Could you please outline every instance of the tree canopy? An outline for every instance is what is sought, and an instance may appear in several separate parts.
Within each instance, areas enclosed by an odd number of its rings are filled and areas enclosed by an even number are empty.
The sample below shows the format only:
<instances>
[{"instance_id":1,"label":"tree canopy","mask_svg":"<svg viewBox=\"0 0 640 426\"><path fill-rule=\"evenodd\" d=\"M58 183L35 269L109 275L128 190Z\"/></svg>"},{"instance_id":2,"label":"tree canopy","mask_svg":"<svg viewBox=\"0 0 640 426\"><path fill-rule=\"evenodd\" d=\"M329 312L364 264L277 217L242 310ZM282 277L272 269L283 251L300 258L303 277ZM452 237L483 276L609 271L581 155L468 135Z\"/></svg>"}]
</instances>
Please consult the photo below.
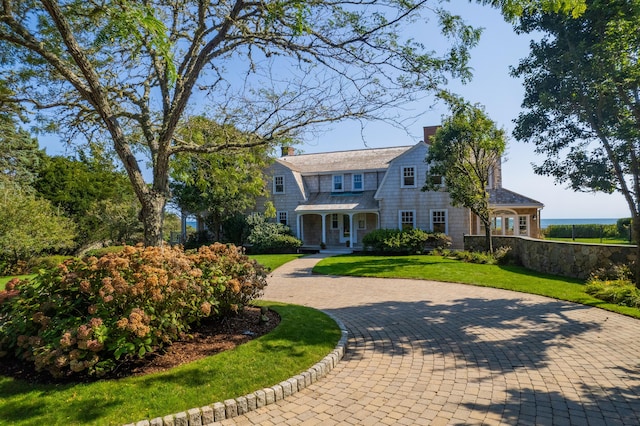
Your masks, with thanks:
<instances>
[{"instance_id":1,"label":"tree canopy","mask_svg":"<svg viewBox=\"0 0 640 426\"><path fill-rule=\"evenodd\" d=\"M478 216L485 229L488 249L492 253L491 234L491 218L489 202L489 190L493 174L500 163L502 155L506 147L506 138L504 130L498 128L495 122L490 119L480 105L472 105L454 96L446 96L446 100L451 110L451 115L444 120L442 125L431 139L429 148L426 161L429 165L425 184L422 190L442 190L442 178L453 205L466 207Z\"/></svg>"},{"instance_id":2,"label":"tree canopy","mask_svg":"<svg viewBox=\"0 0 640 426\"><path fill-rule=\"evenodd\" d=\"M270 161L267 146L257 146L241 150L228 149L213 153L196 155L192 153L177 154L172 162L171 187L174 201L183 211L196 215L207 224L208 229L213 232L217 242L221 240L221 231L224 222L237 214L242 214L255 205L257 197L265 194L264 170ZM236 129L224 128L201 116L191 118L178 132L181 138L200 144L210 143L215 140L225 141L234 132L240 140L243 136Z\"/></svg>"},{"instance_id":3,"label":"tree canopy","mask_svg":"<svg viewBox=\"0 0 640 426\"><path fill-rule=\"evenodd\" d=\"M6 185L0 189L0 267L6 267L5 262L14 265L19 261L23 261L46 252L72 248L74 246L75 226L73 222L59 213L49 201L39 198L35 194L26 192L18 186Z\"/></svg>"},{"instance_id":4,"label":"tree canopy","mask_svg":"<svg viewBox=\"0 0 640 426\"><path fill-rule=\"evenodd\" d=\"M553 176L558 183L567 183L574 191L620 192L625 198L634 221L635 239L640 235L640 66L638 56L640 45L640 1L632 0L597 1L589 0L585 14L577 18L540 13L522 16L518 29L525 32L541 32L545 35L539 41L532 43L530 55L513 70L514 75L524 78L526 91L522 106L527 109L518 117L514 134L518 140L535 143L537 152L547 157L543 163L534 166L535 173Z\"/></svg>"},{"instance_id":5,"label":"tree canopy","mask_svg":"<svg viewBox=\"0 0 640 426\"><path fill-rule=\"evenodd\" d=\"M109 240L123 241L128 239L141 227L137 214L139 207L126 175L115 168L108 158L96 151L80 155L80 160L61 156L45 157L33 186L38 193L75 221L78 226L78 244L81 245L98 241Z\"/></svg>"},{"instance_id":6,"label":"tree canopy","mask_svg":"<svg viewBox=\"0 0 640 426\"><path fill-rule=\"evenodd\" d=\"M183 152L213 152L231 147L254 146L300 137L304 129L317 124L348 119L394 119L394 108L444 87L449 77L469 79L468 56L480 33L446 11L438 2L425 0L409 1L383 0L327 1L280 0L275 2L150 0L145 2L101 0L94 1L60 0L21 1L7 0L0 3L0 66L14 95L8 98L38 111L44 128L64 134L67 138L108 139L123 164L142 207L146 244L161 243L162 214L169 192L169 160L175 154ZM221 125L233 125L246 137L221 144L195 145L176 136L183 115L192 108L204 108L210 118ZM480 2L501 8L507 17L535 7L578 12L584 0L486 0ZM404 34L405 24L421 21L426 27L438 28L449 41L449 47L440 53ZM145 182L137 153L145 154L153 171L150 185Z\"/></svg>"}]
</instances>

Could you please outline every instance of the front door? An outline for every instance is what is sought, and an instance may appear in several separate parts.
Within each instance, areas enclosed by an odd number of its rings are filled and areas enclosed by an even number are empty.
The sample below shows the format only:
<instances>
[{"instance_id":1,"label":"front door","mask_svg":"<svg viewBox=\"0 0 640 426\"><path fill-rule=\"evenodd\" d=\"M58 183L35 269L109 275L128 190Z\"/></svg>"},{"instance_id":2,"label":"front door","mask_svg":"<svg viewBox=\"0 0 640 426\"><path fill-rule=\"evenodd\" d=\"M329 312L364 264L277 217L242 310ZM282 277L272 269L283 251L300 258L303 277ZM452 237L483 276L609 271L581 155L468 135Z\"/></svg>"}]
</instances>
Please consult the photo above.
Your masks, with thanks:
<instances>
[{"instance_id":1,"label":"front door","mask_svg":"<svg viewBox=\"0 0 640 426\"><path fill-rule=\"evenodd\" d=\"M341 227L340 238L340 242L343 243L350 240L350 219L349 215L342 215Z\"/></svg>"}]
</instances>

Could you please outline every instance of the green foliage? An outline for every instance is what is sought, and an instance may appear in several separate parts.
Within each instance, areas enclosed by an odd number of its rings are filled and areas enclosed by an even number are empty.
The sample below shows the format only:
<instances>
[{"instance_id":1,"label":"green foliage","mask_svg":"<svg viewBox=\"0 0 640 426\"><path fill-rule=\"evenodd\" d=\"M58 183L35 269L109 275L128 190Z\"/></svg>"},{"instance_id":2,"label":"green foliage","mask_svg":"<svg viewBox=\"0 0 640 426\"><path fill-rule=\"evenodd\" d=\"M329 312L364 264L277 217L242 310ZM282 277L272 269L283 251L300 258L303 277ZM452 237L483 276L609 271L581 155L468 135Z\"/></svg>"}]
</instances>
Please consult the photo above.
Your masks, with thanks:
<instances>
[{"instance_id":1,"label":"green foliage","mask_svg":"<svg viewBox=\"0 0 640 426\"><path fill-rule=\"evenodd\" d=\"M630 231L632 224L632 218L621 218L617 220L616 225L618 234L616 235L619 237L628 239L630 235Z\"/></svg>"},{"instance_id":2,"label":"green foliage","mask_svg":"<svg viewBox=\"0 0 640 426\"><path fill-rule=\"evenodd\" d=\"M85 253L85 257L97 257L99 258L108 254L121 252L125 246L108 246L100 248L88 250Z\"/></svg>"},{"instance_id":3,"label":"green foliage","mask_svg":"<svg viewBox=\"0 0 640 426\"><path fill-rule=\"evenodd\" d=\"M504 265L510 263L509 253L511 249L510 247L500 247L493 252L459 251L452 252L448 254L449 257L469 263L496 265Z\"/></svg>"},{"instance_id":4,"label":"green foliage","mask_svg":"<svg viewBox=\"0 0 640 426\"><path fill-rule=\"evenodd\" d=\"M612 238L619 237L618 231L618 227L614 225L584 224L580 224L578 225L549 225L544 231L544 236L551 238Z\"/></svg>"},{"instance_id":5,"label":"green foliage","mask_svg":"<svg viewBox=\"0 0 640 426\"><path fill-rule=\"evenodd\" d=\"M454 206L464 206L477 215L486 229L490 230L489 189L494 185L491 179L493 171L500 166L501 156L506 147L506 139L504 130L498 129L496 123L489 118L482 107L478 105L472 105L453 95L445 94L443 96L452 111L451 117L446 118L431 140L426 160L429 166L423 191L441 190L441 186L435 177L443 177L451 201ZM492 252L489 230L487 231L487 244Z\"/></svg>"},{"instance_id":6,"label":"green foliage","mask_svg":"<svg viewBox=\"0 0 640 426\"><path fill-rule=\"evenodd\" d=\"M260 295L266 284L264 269L233 248L218 244L201 248L195 253L185 253L180 248L158 247L124 247L122 251L95 258L71 259L53 269L43 271L31 280L7 284L5 292L0 293L0 353L10 353L34 366L36 370L49 372L53 377L82 376L102 376L114 370L123 362L144 357L177 339L201 318L233 312Z\"/></svg>"},{"instance_id":7,"label":"green foliage","mask_svg":"<svg viewBox=\"0 0 640 426\"><path fill-rule=\"evenodd\" d=\"M140 206L133 193L126 174L116 170L107 157L95 149L90 157L82 153L80 160L58 156L46 158L34 184L36 191L56 206L60 208L78 224L78 245L107 240L124 241L131 241L136 234L140 232L141 226L138 217Z\"/></svg>"},{"instance_id":8,"label":"green foliage","mask_svg":"<svg viewBox=\"0 0 640 426\"><path fill-rule=\"evenodd\" d=\"M27 193L16 187L5 187L0 192L0 260L8 265L13 265L39 255L68 249L74 246L75 226L70 220L58 213L54 207L46 200L38 198L33 194Z\"/></svg>"},{"instance_id":9,"label":"green foliage","mask_svg":"<svg viewBox=\"0 0 640 426\"><path fill-rule=\"evenodd\" d=\"M514 134L518 140L535 143L537 153L546 155L545 161L533 168L537 174L552 176L559 183L567 183L574 191L614 193L619 192L624 196L633 217L638 217L639 195L637 185L640 175L637 156L640 146L638 135L640 102L636 94L640 92L640 79L638 49L640 45L640 9L636 1L621 0L607 1L588 0L585 13L575 19L560 15L538 13L522 16L518 31L543 35L537 41L532 42L530 55L521 61L512 74L523 79L526 91L523 103L524 110L517 119Z\"/></svg>"},{"instance_id":10,"label":"green foliage","mask_svg":"<svg viewBox=\"0 0 640 426\"><path fill-rule=\"evenodd\" d=\"M226 222L235 216L254 208L256 198L265 194L264 170L269 162L268 151L265 144L249 148L240 149L224 148L228 140L240 140L247 137L231 126L221 126L204 117L191 117L178 132L184 140L200 146L219 147L218 151L206 154L182 153L175 156L171 164L171 186L174 202L184 211L200 216L209 229L213 232L215 241L223 241L223 227Z\"/></svg>"},{"instance_id":11,"label":"green foliage","mask_svg":"<svg viewBox=\"0 0 640 426\"><path fill-rule=\"evenodd\" d=\"M640 308L640 290L628 278L608 279L602 279L592 276L587 283L585 291L592 296L602 300L622 306L628 306L634 308Z\"/></svg>"},{"instance_id":12,"label":"green foliage","mask_svg":"<svg viewBox=\"0 0 640 426\"><path fill-rule=\"evenodd\" d=\"M513 22L524 14L534 13L537 11L542 11L552 13L557 13L576 18L583 14L586 8L585 0L492 0L478 0L483 4L488 4L501 9L502 13L507 21Z\"/></svg>"},{"instance_id":13,"label":"green foliage","mask_svg":"<svg viewBox=\"0 0 640 426\"><path fill-rule=\"evenodd\" d=\"M253 214L246 218L251 230L247 238L247 242L250 246L251 253L282 253L295 252L298 248L302 246L302 242L293 235L288 227L280 223L274 222L268 222L264 216L257 214Z\"/></svg>"},{"instance_id":14,"label":"green foliage","mask_svg":"<svg viewBox=\"0 0 640 426\"><path fill-rule=\"evenodd\" d=\"M193 407L203 407L215 401L222 401L251 393L288 379L311 367L332 351L341 336L340 329L333 320L321 311L301 306L258 301L260 305L275 311L282 317L278 327L268 334L241 345L230 351L225 351L164 372L115 380L102 380L91 383L77 383L61 385L39 384L0 376L0 419L11 426L53 425L116 425L164 416L168 413L178 413ZM38 409L33 409L36 400Z\"/></svg>"},{"instance_id":15,"label":"green foliage","mask_svg":"<svg viewBox=\"0 0 640 426\"><path fill-rule=\"evenodd\" d=\"M363 245L365 251L371 251L375 253L383 253L399 255L422 253L428 248L442 249L450 246L451 242L449 237L441 233L428 233L422 230L414 228L410 230L388 229L378 229L370 232L363 237Z\"/></svg>"},{"instance_id":16,"label":"green foliage","mask_svg":"<svg viewBox=\"0 0 640 426\"><path fill-rule=\"evenodd\" d=\"M28 270L35 273L41 269L52 269L56 267L73 256L61 255L50 255L48 256L38 257L30 259L28 263Z\"/></svg>"}]
</instances>

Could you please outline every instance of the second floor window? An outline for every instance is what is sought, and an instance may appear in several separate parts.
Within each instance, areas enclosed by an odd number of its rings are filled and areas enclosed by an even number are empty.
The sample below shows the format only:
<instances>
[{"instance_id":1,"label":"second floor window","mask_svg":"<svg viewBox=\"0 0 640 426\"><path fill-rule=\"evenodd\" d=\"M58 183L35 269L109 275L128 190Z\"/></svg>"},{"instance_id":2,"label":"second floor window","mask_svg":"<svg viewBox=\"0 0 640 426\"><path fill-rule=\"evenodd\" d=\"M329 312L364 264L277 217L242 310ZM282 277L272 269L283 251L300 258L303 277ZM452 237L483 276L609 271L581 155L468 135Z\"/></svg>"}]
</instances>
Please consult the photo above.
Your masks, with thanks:
<instances>
[{"instance_id":1,"label":"second floor window","mask_svg":"<svg viewBox=\"0 0 640 426\"><path fill-rule=\"evenodd\" d=\"M341 175L334 175L333 178L333 187L332 191L335 192L342 192L343 190L343 176Z\"/></svg>"},{"instance_id":2,"label":"second floor window","mask_svg":"<svg viewBox=\"0 0 640 426\"><path fill-rule=\"evenodd\" d=\"M402 187L415 187L416 182L415 177L415 167L411 166L407 166L402 168Z\"/></svg>"},{"instance_id":3,"label":"second floor window","mask_svg":"<svg viewBox=\"0 0 640 426\"><path fill-rule=\"evenodd\" d=\"M285 192L284 189L284 176L274 176L273 181L273 192L276 194L281 194Z\"/></svg>"},{"instance_id":4,"label":"second floor window","mask_svg":"<svg viewBox=\"0 0 640 426\"><path fill-rule=\"evenodd\" d=\"M362 191L363 189L363 178L362 174L354 174L353 177L352 186L352 190L355 191Z\"/></svg>"}]
</instances>

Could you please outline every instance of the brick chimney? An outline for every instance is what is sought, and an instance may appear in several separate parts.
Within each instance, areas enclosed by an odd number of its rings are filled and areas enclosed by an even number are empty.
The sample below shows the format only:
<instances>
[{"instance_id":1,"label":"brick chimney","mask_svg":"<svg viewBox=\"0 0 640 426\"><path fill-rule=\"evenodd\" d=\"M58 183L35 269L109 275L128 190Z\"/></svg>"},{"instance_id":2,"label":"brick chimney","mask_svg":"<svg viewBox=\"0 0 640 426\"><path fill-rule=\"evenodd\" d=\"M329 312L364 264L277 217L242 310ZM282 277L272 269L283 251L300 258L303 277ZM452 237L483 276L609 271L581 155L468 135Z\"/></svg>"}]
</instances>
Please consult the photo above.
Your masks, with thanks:
<instances>
[{"instance_id":1,"label":"brick chimney","mask_svg":"<svg viewBox=\"0 0 640 426\"><path fill-rule=\"evenodd\" d=\"M281 148L281 155L282 157L291 156L295 155L295 151L293 147L289 147L283 146Z\"/></svg>"},{"instance_id":2,"label":"brick chimney","mask_svg":"<svg viewBox=\"0 0 640 426\"><path fill-rule=\"evenodd\" d=\"M434 125L436 126L429 126L423 127L424 137L424 142L429 145L431 144L431 137L435 134L437 130L440 126Z\"/></svg>"}]
</instances>

